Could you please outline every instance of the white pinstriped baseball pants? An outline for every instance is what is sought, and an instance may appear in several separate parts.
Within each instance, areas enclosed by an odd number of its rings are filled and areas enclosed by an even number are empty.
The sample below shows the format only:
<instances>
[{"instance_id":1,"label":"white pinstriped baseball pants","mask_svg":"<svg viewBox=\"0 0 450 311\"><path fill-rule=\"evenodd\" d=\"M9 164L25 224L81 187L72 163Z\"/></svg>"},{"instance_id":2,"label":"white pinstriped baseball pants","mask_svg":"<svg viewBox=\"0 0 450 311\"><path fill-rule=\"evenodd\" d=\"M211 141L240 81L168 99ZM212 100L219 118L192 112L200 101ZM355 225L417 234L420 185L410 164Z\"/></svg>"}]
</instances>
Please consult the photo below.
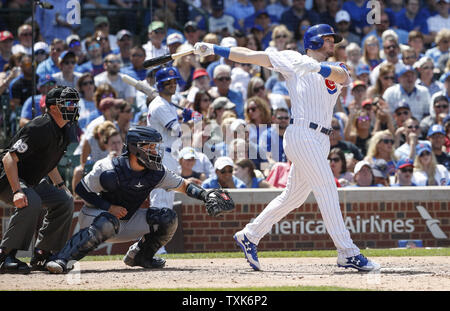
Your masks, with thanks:
<instances>
[{"instance_id":1,"label":"white pinstriped baseball pants","mask_svg":"<svg viewBox=\"0 0 450 311\"><path fill-rule=\"evenodd\" d=\"M339 259L357 255L361 252L353 242L345 225L340 208L337 187L330 167L327 158L330 146L329 137L318 130L309 129L309 122L305 121L300 124L290 124L285 133L283 146L287 156L292 163L286 188L282 193L271 201L261 213L250 223L246 225L243 231L252 243L256 244L271 230L272 226L293 210L301 206L312 190L319 207L325 226L337 249Z\"/></svg>"}]
</instances>

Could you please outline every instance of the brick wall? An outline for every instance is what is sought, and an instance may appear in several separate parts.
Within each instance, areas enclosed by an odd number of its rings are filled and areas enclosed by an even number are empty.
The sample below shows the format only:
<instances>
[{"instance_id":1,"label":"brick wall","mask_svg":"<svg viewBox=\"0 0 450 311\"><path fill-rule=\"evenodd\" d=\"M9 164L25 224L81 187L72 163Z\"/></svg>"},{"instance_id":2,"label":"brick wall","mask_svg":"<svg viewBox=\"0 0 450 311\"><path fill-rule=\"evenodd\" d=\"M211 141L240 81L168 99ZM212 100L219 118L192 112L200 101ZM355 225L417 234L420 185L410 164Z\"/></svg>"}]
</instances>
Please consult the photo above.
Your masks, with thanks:
<instances>
[{"instance_id":1,"label":"brick wall","mask_svg":"<svg viewBox=\"0 0 450 311\"><path fill-rule=\"evenodd\" d=\"M425 247L450 247L450 187L416 187L414 188L356 188L339 190L340 206L344 219L354 241L359 248L385 248L398 247L398 240L422 240ZM230 191L236 205L235 210L221 217L208 217L203 204L198 201L181 194L176 194L176 200L180 203L175 206L179 219L179 226L176 234L166 248L170 253L198 252L237 251L232 235L242 228L262 211L269 201L279 194L281 190L254 189L250 191L242 189ZM335 249L331 240L326 232L313 195L311 194L302 206L294 210L273 227L270 233L263 238L259 245L259 250L294 250ZM113 244L106 243L92 254L124 254L132 242L127 243ZM75 212L72 227L72 232L78 231L77 216L83 202L78 201L75 205ZM10 208L0 208L0 218L8 217L11 212ZM426 220L422 214L424 209L433 220ZM5 228L1 227L3 221L0 221L0 235Z\"/></svg>"}]
</instances>

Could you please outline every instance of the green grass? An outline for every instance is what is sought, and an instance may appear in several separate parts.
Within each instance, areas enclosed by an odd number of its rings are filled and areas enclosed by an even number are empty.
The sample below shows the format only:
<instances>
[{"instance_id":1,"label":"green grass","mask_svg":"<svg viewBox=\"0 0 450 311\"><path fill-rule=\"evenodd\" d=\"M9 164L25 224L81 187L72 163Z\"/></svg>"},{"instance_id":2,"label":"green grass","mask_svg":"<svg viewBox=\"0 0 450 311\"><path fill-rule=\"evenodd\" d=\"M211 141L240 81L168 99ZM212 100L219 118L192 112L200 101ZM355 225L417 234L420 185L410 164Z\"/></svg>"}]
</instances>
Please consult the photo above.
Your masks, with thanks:
<instances>
[{"instance_id":1,"label":"green grass","mask_svg":"<svg viewBox=\"0 0 450 311\"><path fill-rule=\"evenodd\" d=\"M366 249L361 251L365 256L372 257L401 257L405 256L409 257L414 256L450 256L450 248L433 248L429 249L423 248L401 249ZM258 257L263 258L278 258L301 257L337 257L337 252L333 250L318 250L316 251L258 251ZM226 258L242 258L243 254L240 250L235 252L221 252L197 253L164 254L160 256L167 259L203 259ZM123 255L111 255L107 256L87 256L82 260L91 261L122 260Z\"/></svg>"}]
</instances>

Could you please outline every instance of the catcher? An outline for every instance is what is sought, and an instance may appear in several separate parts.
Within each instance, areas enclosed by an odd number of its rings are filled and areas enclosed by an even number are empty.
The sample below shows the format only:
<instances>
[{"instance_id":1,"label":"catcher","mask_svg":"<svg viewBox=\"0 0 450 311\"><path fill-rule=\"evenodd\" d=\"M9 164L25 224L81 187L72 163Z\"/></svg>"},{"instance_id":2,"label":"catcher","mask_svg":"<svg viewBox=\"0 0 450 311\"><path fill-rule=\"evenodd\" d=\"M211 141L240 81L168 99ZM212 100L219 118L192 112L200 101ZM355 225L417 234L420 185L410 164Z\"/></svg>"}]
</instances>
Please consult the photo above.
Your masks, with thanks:
<instances>
[{"instance_id":1,"label":"catcher","mask_svg":"<svg viewBox=\"0 0 450 311\"><path fill-rule=\"evenodd\" d=\"M172 238L177 228L178 223L176 211L166 208L140 208L143 203L154 188L170 189L186 194L191 197L204 201L209 215L216 216L233 209L235 204L228 193L219 189L207 190L193 183L189 183L181 177L168 169L161 163L163 156L162 137L157 131L150 127L144 126L137 126L129 129L126 139L127 153L110 160L102 160L96 163L93 169L76 187L75 192L86 202L79 214L80 229L66 244L61 251L52 257L46 264L47 270L51 273L65 273L71 269L73 262L81 259L102 243L106 241L114 243L131 241L139 239L139 241L131 245L123 260L127 266L140 266L146 268L162 268L165 264L165 260L154 256L157 250L168 243Z\"/></svg>"}]
</instances>

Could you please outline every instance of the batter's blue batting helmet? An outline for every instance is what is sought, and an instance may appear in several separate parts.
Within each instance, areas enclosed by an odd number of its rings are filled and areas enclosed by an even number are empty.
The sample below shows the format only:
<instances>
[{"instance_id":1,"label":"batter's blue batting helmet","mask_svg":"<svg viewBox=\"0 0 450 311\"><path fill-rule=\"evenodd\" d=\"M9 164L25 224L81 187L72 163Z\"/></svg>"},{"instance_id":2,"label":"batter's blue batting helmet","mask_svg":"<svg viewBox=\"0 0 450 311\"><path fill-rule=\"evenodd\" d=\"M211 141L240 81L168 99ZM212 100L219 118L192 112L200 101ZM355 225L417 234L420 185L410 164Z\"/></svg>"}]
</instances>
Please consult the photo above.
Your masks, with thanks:
<instances>
[{"instance_id":1,"label":"batter's blue batting helmet","mask_svg":"<svg viewBox=\"0 0 450 311\"><path fill-rule=\"evenodd\" d=\"M323 45L324 41L321 37L328 36L333 36L336 44L342 40L342 36L336 34L331 26L327 24L319 24L311 27L307 30L304 36L304 48L305 50L309 49L314 50L320 49Z\"/></svg>"},{"instance_id":2,"label":"batter's blue batting helmet","mask_svg":"<svg viewBox=\"0 0 450 311\"><path fill-rule=\"evenodd\" d=\"M163 82L174 79L177 79L177 83L180 77L176 68L172 67L164 67L157 71L155 78L157 86L158 91L162 91L164 87L163 86Z\"/></svg>"}]
</instances>

